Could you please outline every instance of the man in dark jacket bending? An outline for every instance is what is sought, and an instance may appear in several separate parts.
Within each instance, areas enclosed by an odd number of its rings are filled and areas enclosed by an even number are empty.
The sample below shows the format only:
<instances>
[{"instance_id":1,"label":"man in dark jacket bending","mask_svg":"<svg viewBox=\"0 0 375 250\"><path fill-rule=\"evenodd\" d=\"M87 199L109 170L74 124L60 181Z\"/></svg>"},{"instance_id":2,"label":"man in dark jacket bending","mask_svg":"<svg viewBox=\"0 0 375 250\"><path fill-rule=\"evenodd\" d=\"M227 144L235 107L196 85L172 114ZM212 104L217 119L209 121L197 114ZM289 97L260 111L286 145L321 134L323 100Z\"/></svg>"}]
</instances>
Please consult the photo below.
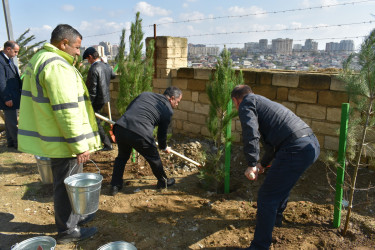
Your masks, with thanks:
<instances>
[{"instance_id":1,"label":"man in dark jacket bending","mask_svg":"<svg viewBox=\"0 0 375 250\"><path fill-rule=\"evenodd\" d=\"M115 78L115 75L112 70L110 66L101 61L98 53L95 48L90 47L85 50L82 58L87 59L91 66L88 73L86 84L89 92L92 105L95 112L99 113L103 106L110 101L110 95L109 90L110 80ZM98 117L97 120L100 138L104 145L103 150L107 151L112 149L112 145L110 140L106 133L101 125L101 120Z\"/></svg>"},{"instance_id":2,"label":"man in dark jacket bending","mask_svg":"<svg viewBox=\"0 0 375 250\"><path fill-rule=\"evenodd\" d=\"M164 170L155 142L153 135L154 128L158 125L158 130L157 137L160 149L170 154L170 149L167 145L167 130L173 114L173 108L177 107L182 97L182 93L180 89L172 86L167 88L163 95L150 92L144 92L134 99L129 105L123 116L118 120L114 126L114 132L118 146L118 155L115 160L111 183L110 192L114 197L123 186L123 175L126 163L130 156L132 147L146 159L158 181L157 188L161 188L173 185L176 181L172 178L168 179Z\"/></svg>"},{"instance_id":3,"label":"man in dark jacket bending","mask_svg":"<svg viewBox=\"0 0 375 250\"><path fill-rule=\"evenodd\" d=\"M319 155L320 151L320 147L317 139L308 125L292 112L281 104L272 101L262 96L254 94L249 86L245 85L240 85L235 87L232 93L232 99L235 105L238 110L241 123L245 157L246 157L248 166L245 172L245 176L251 180L256 180L259 174L264 173L264 168L272 162L264 181L258 192L256 226L253 241L248 249L269 249L272 239L272 233L274 226L282 226L282 214L286 207L290 191L306 169L315 162ZM261 160L259 158L259 141L261 138L265 152Z\"/></svg>"}]
</instances>

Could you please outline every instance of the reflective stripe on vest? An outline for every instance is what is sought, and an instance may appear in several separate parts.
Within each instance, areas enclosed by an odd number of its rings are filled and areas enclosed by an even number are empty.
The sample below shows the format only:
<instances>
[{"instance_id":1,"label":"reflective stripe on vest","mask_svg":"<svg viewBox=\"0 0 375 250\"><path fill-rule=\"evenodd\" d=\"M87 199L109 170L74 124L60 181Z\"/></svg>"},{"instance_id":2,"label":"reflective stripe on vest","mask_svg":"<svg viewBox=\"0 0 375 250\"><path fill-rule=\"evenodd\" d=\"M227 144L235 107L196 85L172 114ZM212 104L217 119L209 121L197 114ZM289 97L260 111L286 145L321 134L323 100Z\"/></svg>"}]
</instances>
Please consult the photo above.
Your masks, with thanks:
<instances>
[{"instance_id":1,"label":"reflective stripe on vest","mask_svg":"<svg viewBox=\"0 0 375 250\"><path fill-rule=\"evenodd\" d=\"M47 136L40 135L38 132L25 130L21 129L18 129L18 133L21 135L39 138L40 139L47 142L61 142L74 143L87 139L89 139L98 135L100 134L97 131L86 134L81 135L73 138L69 138L67 139L63 137Z\"/></svg>"}]
</instances>

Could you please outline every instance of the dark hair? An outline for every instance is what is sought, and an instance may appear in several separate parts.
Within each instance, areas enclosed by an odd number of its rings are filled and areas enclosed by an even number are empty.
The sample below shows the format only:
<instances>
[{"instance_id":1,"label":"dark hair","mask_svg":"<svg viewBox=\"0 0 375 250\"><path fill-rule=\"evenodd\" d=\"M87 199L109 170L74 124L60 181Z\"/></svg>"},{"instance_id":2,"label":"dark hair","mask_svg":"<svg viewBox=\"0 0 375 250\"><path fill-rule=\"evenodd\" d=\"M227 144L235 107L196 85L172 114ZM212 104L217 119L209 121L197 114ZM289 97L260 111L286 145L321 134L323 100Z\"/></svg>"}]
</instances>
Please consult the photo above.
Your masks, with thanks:
<instances>
[{"instance_id":1,"label":"dark hair","mask_svg":"<svg viewBox=\"0 0 375 250\"><path fill-rule=\"evenodd\" d=\"M10 41L6 41L4 44L4 49L8 48L9 46L12 50L16 45L18 45L15 41L9 40Z\"/></svg>"},{"instance_id":2,"label":"dark hair","mask_svg":"<svg viewBox=\"0 0 375 250\"><path fill-rule=\"evenodd\" d=\"M93 59L98 59L99 58L99 54L96 50L92 55Z\"/></svg>"},{"instance_id":3,"label":"dark hair","mask_svg":"<svg viewBox=\"0 0 375 250\"><path fill-rule=\"evenodd\" d=\"M82 39L82 35L75 29L71 26L67 24L60 24L52 31L51 38L50 42L53 44L57 43L63 40L64 39L68 39L69 41L69 43L74 42L77 38L78 36L81 40Z\"/></svg>"},{"instance_id":4,"label":"dark hair","mask_svg":"<svg viewBox=\"0 0 375 250\"><path fill-rule=\"evenodd\" d=\"M179 98L181 96L182 92L179 88L174 86L171 86L169 87L165 90L163 95L164 95L171 98L172 97Z\"/></svg>"},{"instance_id":5,"label":"dark hair","mask_svg":"<svg viewBox=\"0 0 375 250\"><path fill-rule=\"evenodd\" d=\"M238 85L232 90L231 95L232 98L236 98L238 100L242 99L244 96L250 93L253 93L251 87L247 85Z\"/></svg>"}]
</instances>

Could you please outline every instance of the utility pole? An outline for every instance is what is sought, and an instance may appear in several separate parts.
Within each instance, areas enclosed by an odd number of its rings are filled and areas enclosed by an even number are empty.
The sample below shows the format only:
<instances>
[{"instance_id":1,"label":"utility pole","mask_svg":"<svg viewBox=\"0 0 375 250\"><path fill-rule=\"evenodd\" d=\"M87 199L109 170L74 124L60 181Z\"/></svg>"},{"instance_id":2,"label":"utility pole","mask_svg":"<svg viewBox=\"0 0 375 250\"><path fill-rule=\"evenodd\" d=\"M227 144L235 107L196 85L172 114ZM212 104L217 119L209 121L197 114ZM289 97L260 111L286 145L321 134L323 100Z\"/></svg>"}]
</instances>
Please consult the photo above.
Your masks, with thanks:
<instances>
[{"instance_id":1,"label":"utility pole","mask_svg":"<svg viewBox=\"0 0 375 250\"><path fill-rule=\"evenodd\" d=\"M9 4L8 0L2 0L4 13L5 20L7 32L8 38L8 40L14 40L13 33L12 24L10 15ZM18 62L17 57L14 57L13 61L16 66L18 67Z\"/></svg>"}]
</instances>

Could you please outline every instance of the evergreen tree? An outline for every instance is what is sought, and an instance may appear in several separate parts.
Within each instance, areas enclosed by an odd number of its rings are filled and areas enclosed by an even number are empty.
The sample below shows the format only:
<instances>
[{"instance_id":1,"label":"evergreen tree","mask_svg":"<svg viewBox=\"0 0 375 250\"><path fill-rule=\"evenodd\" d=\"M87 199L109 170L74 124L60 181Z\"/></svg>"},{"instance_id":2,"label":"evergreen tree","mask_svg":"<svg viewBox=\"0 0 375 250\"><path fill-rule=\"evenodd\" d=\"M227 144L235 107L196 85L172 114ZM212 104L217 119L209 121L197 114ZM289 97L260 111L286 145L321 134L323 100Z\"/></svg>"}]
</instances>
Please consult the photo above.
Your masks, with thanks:
<instances>
[{"instance_id":1,"label":"evergreen tree","mask_svg":"<svg viewBox=\"0 0 375 250\"><path fill-rule=\"evenodd\" d=\"M128 57L124 59L124 54L121 54L122 45L125 52L125 33L124 29L121 37L120 46L120 51L118 59L118 63L119 67L118 72L120 76L120 87L119 98L117 103L117 107L120 113L125 112L126 108L134 98L143 92L152 90L152 82L154 69L153 65L154 43L153 39L148 45L144 59L142 54L143 44L143 38L144 34L142 30L142 20L138 11L136 14L136 21L131 26L131 33L129 37L130 50ZM119 60L125 60L122 62Z\"/></svg>"},{"instance_id":2,"label":"evergreen tree","mask_svg":"<svg viewBox=\"0 0 375 250\"><path fill-rule=\"evenodd\" d=\"M347 83L347 92L353 105L352 105L348 131L348 158L354 166L350 188L349 202L345 225L343 231L343 235L345 235L347 231L351 213L358 169L362 166L364 161L362 158L368 156L365 152L374 152L374 146L366 138L370 133L374 134L375 117L374 116L373 108L375 97L375 28L362 44L359 54L353 54L343 63L343 71L340 78ZM359 71L352 67L353 63L358 63L359 67Z\"/></svg>"},{"instance_id":3,"label":"evergreen tree","mask_svg":"<svg viewBox=\"0 0 375 250\"><path fill-rule=\"evenodd\" d=\"M121 115L125 112L126 108L129 103L128 100L128 96L129 92L131 92L128 85L129 85L126 79L125 60L125 39L126 31L124 28L121 35L119 48L119 52L116 58L116 61L118 65L118 70L117 70L119 78L119 93L117 101L117 108Z\"/></svg>"},{"instance_id":4,"label":"evergreen tree","mask_svg":"<svg viewBox=\"0 0 375 250\"><path fill-rule=\"evenodd\" d=\"M26 35L29 33L30 29L27 29L26 31L17 38L15 42L19 45L20 49L17 57L18 59L20 72L23 72L24 69L31 58L36 52L34 52L34 48L38 47L42 44L46 42L46 40L41 41L30 45L28 46L29 43L35 39L35 36L33 35L27 37Z\"/></svg>"},{"instance_id":5,"label":"evergreen tree","mask_svg":"<svg viewBox=\"0 0 375 250\"><path fill-rule=\"evenodd\" d=\"M223 182L224 178L224 160L223 162L224 148L223 146L225 141L231 141L230 137L226 135L225 130L227 126L231 126L231 119L237 115L237 112L232 112L228 115L228 105L231 100L231 92L236 85L243 84L243 77L241 72L237 75L233 68L233 64L230 58L230 52L224 47L217 62L216 69L208 84L207 83L206 91L210 100L209 115L207 125L208 129L215 144L215 151L207 153L207 158L205 166L201 169L200 178L204 180L209 187L216 183L216 188Z\"/></svg>"}]
</instances>

